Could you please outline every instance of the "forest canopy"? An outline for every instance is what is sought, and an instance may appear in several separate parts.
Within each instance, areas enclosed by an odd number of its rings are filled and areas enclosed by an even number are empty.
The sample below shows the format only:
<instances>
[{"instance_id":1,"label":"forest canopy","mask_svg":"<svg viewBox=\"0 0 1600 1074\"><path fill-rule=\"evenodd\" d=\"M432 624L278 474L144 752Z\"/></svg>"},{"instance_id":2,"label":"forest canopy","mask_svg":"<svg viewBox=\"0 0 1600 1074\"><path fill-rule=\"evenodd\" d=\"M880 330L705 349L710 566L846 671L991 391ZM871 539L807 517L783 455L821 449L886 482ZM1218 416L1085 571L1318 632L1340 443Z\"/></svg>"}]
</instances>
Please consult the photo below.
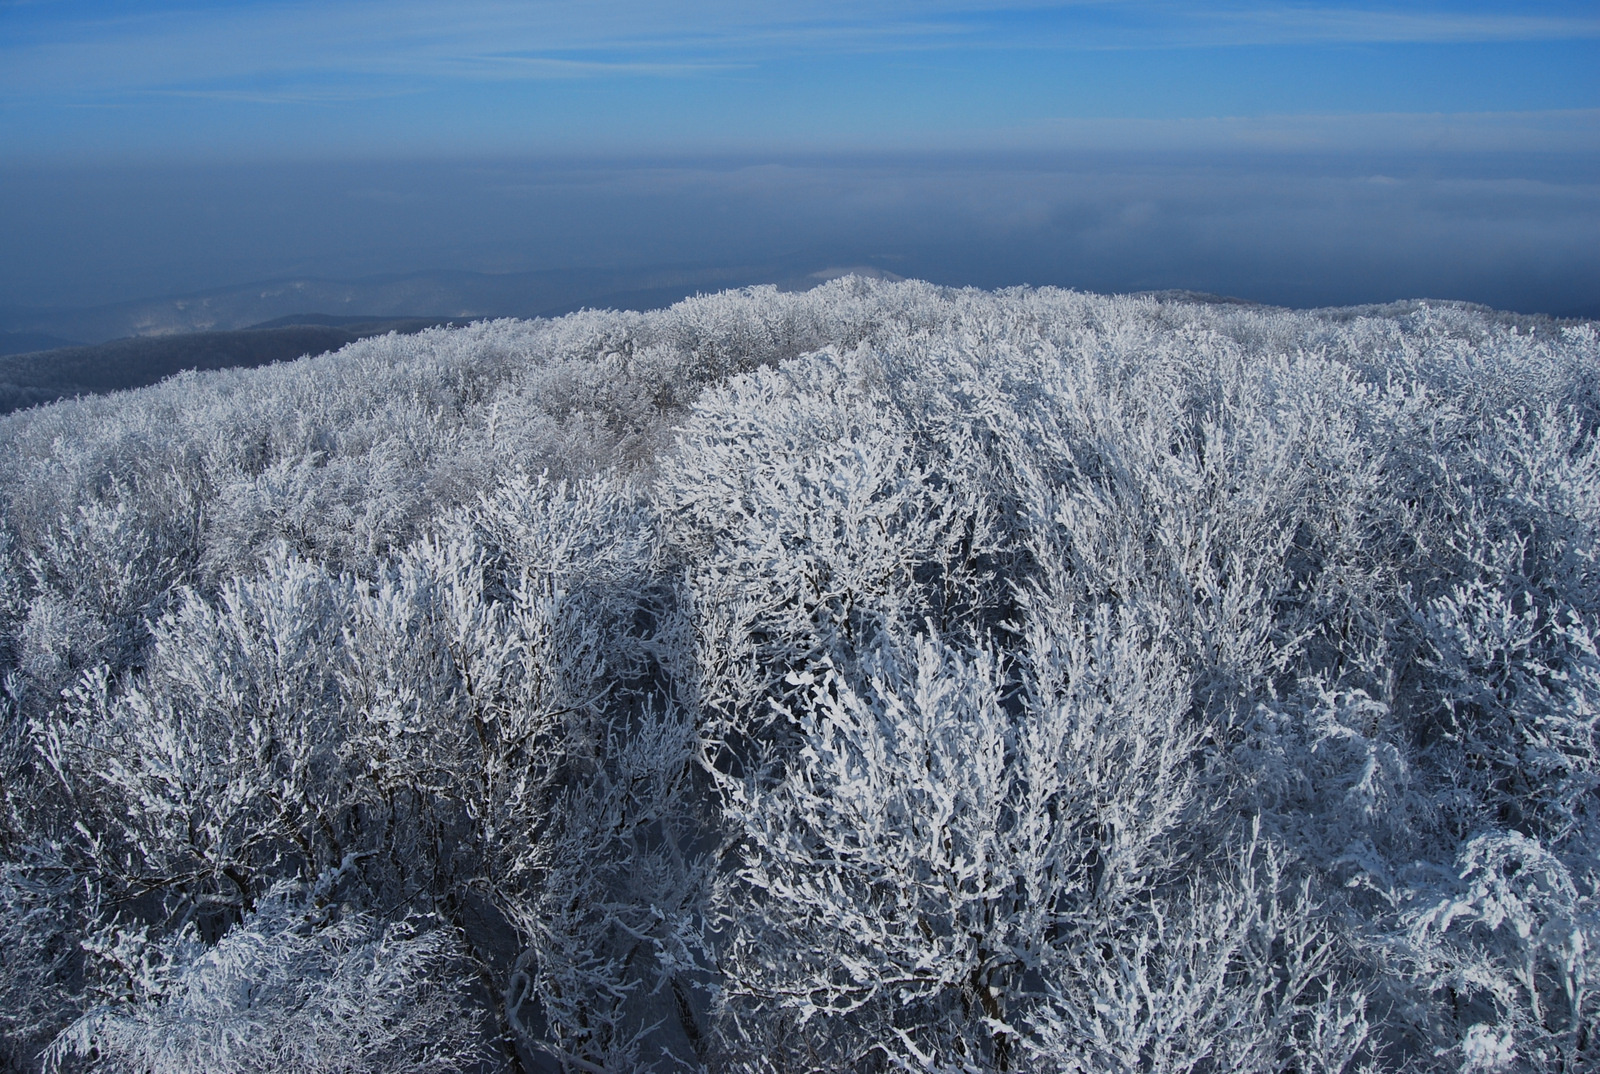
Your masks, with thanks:
<instances>
[{"instance_id":1,"label":"forest canopy","mask_svg":"<svg viewBox=\"0 0 1600 1074\"><path fill-rule=\"evenodd\" d=\"M800 294L761 288L694 298L654 313L600 311L375 337L293 364L179 375L150 388L29 409L0 419L0 1063L20 1071L1239 1071L1583 1071L1600 1065L1600 345L1593 324L1525 320L1446 303L1313 312L1028 288L989 293L849 277Z\"/></svg>"}]
</instances>

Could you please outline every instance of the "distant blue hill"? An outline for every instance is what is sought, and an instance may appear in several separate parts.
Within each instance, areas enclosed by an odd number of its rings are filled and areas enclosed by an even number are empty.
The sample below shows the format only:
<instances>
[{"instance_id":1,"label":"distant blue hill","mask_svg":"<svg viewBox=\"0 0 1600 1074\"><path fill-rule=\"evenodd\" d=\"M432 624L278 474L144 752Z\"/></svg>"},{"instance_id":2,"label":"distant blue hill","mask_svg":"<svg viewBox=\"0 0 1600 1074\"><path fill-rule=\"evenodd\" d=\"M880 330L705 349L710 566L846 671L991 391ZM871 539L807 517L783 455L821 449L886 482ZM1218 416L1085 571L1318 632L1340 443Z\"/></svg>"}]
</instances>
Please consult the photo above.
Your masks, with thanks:
<instances>
[{"instance_id":1,"label":"distant blue hill","mask_svg":"<svg viewBox=\"0 0 1600 1074\"><path fill-rule=\"evenodd\" d=\"M586 308L659 308L696 294L770 282L786 289L803 289L847 272L882 278L899 278L870 268L818 268L817 263L773 262L727 266L671 266L630 270L578 269L499 274L458 271L429 271L340 281L307 277L245 283L197 293L156 297L95 307L41 310L0 309L0 332L41 340L0 353L45 349L70 343L93 344L119 339L314 323L328 328L374 319L434 316L460 321L492 318L554 316Z\"/></svg>"},{"instance_id":2,"label":"distant blue hill","mask_svg":"<svg viewBox=\"0 0 1600 1074\"><path fill-rule=\"evenodd\" d=\"M447 318L376 319L369 317L345 318L312 314L285 317L251 329L222 332L204 332L125 339L89 346L76 346L0 356L0 414L73 396L97 394L146 386L182 371L261 366L334 350L356 340L392 332L411 334L452 321Z\"/></svg>"},{"instance_id":3,"label":"distant blue hill","mask_svg":"<svg viewBox=\"0 0 1600 1074\"><path fill-rule=\"evenodd\" d=\"M81 341L40 332L25 332L0 332L0 356L18 354L80 345Z\"/></svg>"}]
</instances>

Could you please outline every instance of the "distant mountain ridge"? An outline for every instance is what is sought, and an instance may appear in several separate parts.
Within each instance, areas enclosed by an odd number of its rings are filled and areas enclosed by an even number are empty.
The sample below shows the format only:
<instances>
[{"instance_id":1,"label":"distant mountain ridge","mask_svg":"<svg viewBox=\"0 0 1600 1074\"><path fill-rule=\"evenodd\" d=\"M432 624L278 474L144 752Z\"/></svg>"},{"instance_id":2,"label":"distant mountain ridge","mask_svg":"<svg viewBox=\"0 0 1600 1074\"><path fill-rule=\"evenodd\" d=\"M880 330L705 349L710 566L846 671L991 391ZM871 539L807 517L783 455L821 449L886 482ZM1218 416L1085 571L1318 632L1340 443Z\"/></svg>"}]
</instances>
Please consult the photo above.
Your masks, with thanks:
<instances>
[{"instance_id":1,"label":"distant mountain ridge","mask_svg":"<svg viewBox=\"0 0 1600 1074\"><path fill-rule=\"evenodd\" d=\"M382 320L305 315L239 331L207 332L118 340L107 343L0 356L0 414L64 398L143 387L185 370L211 370L234 367L257 367L330 351L355 341L392 332L410 335L431 327L453 323L449 318L410 318Z\"/></svg>"},{"instance_id":2,"label":"distant mountain ridge","mask_svg":"<svg viewBox=\"0 0 1600 1074\"><path fill-rule=\"evenodd\" d=\"M33 352L81 345L81 341L39 332L0 332L0 356Z\"/></svg>"},{"instance_id":3,"label":"distant mountain ridge","mask_svg":"<svg viewBox=\"0 0 1600 1074\"><path fill-rule=\"evenodd\" d=\"M203 292L76 309L0 311L0 343L9 334L28 334L58 340L36 346L4 348L0 353L35 350L72 341L91 345L115 339L226 331L304 322L308 311L316 311L322 325L425 315L463 321L488 318L553 316L585 308L659 308L697 293L765 283L796 291L850 273L885 279L900 278L869 266L815 268L815 264L771 263L712 267L684 266L621 270L569 269L503 274L457 271L430 271L347 280L298 277L229 286Z\"/></svg>"}]
</instances>

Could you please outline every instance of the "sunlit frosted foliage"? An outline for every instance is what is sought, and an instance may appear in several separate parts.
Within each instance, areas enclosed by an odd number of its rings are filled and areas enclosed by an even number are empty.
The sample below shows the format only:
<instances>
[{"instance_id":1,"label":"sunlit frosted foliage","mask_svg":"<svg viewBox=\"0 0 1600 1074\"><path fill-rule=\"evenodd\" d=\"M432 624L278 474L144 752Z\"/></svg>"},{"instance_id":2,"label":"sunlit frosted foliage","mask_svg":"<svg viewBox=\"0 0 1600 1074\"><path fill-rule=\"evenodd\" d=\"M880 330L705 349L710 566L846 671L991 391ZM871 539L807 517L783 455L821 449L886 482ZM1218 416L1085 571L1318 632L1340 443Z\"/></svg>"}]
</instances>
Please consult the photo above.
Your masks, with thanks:
<instances>
[{"instance_id":1,"label":"sunlit frosted foliage","mask_svg":"<svg viewBox=\"0 0 1600 1074\"><path fill-rule=\"evenodd\" d=\"M992 294L849 278L800 295L763 289L697 298L653 314L597 312L374 339L288 366L176 378L149 390L40 408L0 419L0 1060L20 1069L632 1070L1451 1071L1577 1072L1600 1063L1600 334L1446 304L1303 312L1025 289Z\"/></svg>"},{"instance_id":2,"label":"sunlit frosted foliage","mask_svg":"<svg viewBox=\"0 0 1600 1074\"><path fill-rule=\"evenodd\" d=\"M482 1051L470 1014L460 1009L464 983L449 976L452 952L448 934L420 922L375 923L307 893L280 884L250 914L215 943L204 943L189 931L147 947L142 937L118 936L119 945L137 966L128 983L129 998L93 1009L58 1038L47 1054L47 1068L71 1067L74 1057L93 1057L99 1065L121 1069L222 1074L292 1070L316 1074L406 1074L464 1069Z\"/></svg>"}]
</instances>

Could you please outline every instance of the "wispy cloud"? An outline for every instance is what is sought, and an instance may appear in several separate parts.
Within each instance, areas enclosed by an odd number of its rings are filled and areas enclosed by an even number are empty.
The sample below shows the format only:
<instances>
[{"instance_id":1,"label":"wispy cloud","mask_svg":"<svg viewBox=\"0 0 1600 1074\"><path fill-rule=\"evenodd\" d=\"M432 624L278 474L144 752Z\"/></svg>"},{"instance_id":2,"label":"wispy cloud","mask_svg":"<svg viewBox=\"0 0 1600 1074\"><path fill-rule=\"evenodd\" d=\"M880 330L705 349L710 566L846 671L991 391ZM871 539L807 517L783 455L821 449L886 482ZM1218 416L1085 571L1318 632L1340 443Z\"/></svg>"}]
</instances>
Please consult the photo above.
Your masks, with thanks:
<instances>
[{"instance_id":1,"label":"wispy cloud","mask_svg":"<svg viewBox=\"0 0 1600 1074\"><path fill-rule=\"evenodd\" d=\"M6 96L116 92L135 89L201 87L216 80L282 77L499 80L507 78L684 77L786 55L870 51L886 53L960 48L1163 49L1327 42L1349 43L1494 42L1600 38L1600 17L1568 14L1529 14L1523 9L1466 12L1268 3L1120 2L1041 3L975 0L814 0L810 3L738 3L722 0L666 5L635 0L591 0L582 4L461 0L448 6L411 0L165 8L111 9L85 16L51 5L13 3L0 7L0 89Z\"/></svg>"},{"instance_id":2,"label":"wispy cloud","mask_svg":"<svg viewBox=\"0 0 1600 1074\"><path fill-rule=\"evenodd\" d=\"M267 90L223 89L156 89L140 91L139 97L167 98L264 105L338 105L364 101L384 100L411 95L414 91L403 89L345 88L315 86L306 88L286 88Z\"/></svg>"},{"instance_id":3,"label":"wispy cloud","mask_svg":"<svg viewBox=\"0 0 1600 1074\"><path fill-rule=\"evenodd\" d=\"M623 0L263 0L81 0L17 4L0 0L0 143L17 155L193 152L207 154L497 151L538 144L566 151L811 145L1154 144L1163 138L1240 146L1310 146L1401 138L1399 129L1452 144L1594 145L1591 128L1462 122L1441 115L1585 109L1600 105L1600 82L1593 74L1600 19L1590 0L1356 0L1347 3L1171 0ZM1158 129L1171 116L1265 116L1296 112L1293 119L1194 123ZM1326 119L1357 112L1421 115L1416 121Z\"/></svg>"},{"instance_id":4,"label":"wispy cloud","mask_svg":"<svg viewBox=\"0 0 1600 1074\"><path fill-rule=\"evenodd\" d=\"M672 77L744 68L751 65L734 63L654 62L635 60L580 59L531 53L506 52L457 57L441 61L438 70L467 78L503 79L532 78L550 79L619 76Z\"/></svg>"}]
</instances>

